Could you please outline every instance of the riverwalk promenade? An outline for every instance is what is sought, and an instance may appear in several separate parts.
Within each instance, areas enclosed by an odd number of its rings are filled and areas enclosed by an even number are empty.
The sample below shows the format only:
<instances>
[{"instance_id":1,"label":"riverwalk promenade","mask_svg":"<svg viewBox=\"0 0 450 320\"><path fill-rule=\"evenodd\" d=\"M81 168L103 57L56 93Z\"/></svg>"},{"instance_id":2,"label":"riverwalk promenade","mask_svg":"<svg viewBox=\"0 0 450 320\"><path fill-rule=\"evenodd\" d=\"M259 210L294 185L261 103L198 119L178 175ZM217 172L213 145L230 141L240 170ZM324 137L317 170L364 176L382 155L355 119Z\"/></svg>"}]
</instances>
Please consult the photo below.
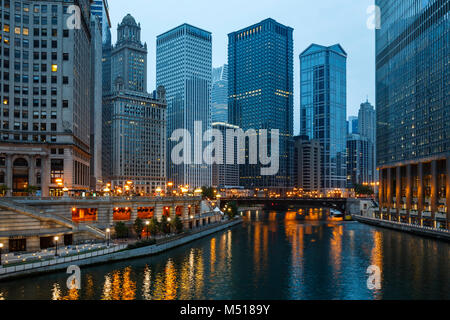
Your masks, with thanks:
<instances>
[{"instance_id":1,"label":"riverwalk promenade","mask_svg":"<svg viewBox=\"0 0 450 320\"><path fill-rule=\"evenodd\" d=\"M111 243L109 246L105 244L96 244L81 246L64 247L60 249L61 255L55 256L55 252L52 249L41 253L41 259L36 260L36 254L38 258L40 253L34 253L28 254L26 258L22 257L14 260L15 265L10 266L6 265L0 266L0 281L46 273L55 272L65 270L70 266L75 265L79 267L93 265L110 263L111 262L131 259L158 254L171 249L224 230L232 227L243 222L240 217L232 220L226 220L192 230L187 231L181 234L158 240L156 244L134 249L128 249L130 243ZM29 259L29 263L19 263L21 259ZM9 258L12 262L12 255ZM3 258L8 258L5 254Z\"/></svg>"}]
</instances>

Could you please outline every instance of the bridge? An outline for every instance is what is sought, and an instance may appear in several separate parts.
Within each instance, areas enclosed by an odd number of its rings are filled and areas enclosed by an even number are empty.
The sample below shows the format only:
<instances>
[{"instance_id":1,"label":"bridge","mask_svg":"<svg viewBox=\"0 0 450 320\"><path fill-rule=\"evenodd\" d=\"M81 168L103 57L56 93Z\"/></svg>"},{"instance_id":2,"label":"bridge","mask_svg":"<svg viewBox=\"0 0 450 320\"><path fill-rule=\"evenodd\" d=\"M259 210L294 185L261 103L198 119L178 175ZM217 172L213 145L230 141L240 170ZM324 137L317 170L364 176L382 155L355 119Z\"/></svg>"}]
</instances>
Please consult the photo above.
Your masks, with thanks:
<instances>
[{"instance_id":1,"label":"bridge","mask_svg":"<svg viewBox=\"0 0 450 320\"><path fill-rule=\"evenodd\" d=\"M265 209L272 210L286 210L293 207L323 208L328 208L336 210L344 214L347 214L348 204L348 199L344 198L271 198L249 197L247 198L222 198L221 202L223 206L228 203L235 202L239 207L243 207L247 206L250 207L258 205L263 205Z\"/></svg>"}]
</instances>

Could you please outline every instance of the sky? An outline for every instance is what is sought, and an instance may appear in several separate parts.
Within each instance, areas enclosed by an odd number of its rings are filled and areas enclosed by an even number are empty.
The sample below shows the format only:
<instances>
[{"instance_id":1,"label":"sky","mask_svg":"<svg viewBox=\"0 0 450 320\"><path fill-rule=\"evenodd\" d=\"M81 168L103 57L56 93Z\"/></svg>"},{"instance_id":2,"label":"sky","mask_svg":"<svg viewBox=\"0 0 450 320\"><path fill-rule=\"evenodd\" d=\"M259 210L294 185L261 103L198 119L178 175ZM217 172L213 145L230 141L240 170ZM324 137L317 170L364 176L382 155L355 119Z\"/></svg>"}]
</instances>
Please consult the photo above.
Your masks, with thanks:
<instances>
[{"instance_id":1,"label":"sky","mask_svg":"<svg viewBox=\"0 0 450 320\"><path fill-rule=\"evenodd\" d=\"M359 105L367 99L375 106L375 33L366 26L370 16L367 12L368 7L374 4L374 0L219 0L109 0L113 44L117 39L117 26L126 14L130 13L142 27L141 38L148 45L148 92L153 91L156 86L156 37L164 32L184 23L188 23L211 32L213 39L213 68L227 63L228 34L259 22L270 17L285 25L294 28L294 134L299 133L300 88L300 71L299 54L312 43L328 46L339 43L348 54L347 67L347 116L358 115Z\"/></svg>"}]
</instances>

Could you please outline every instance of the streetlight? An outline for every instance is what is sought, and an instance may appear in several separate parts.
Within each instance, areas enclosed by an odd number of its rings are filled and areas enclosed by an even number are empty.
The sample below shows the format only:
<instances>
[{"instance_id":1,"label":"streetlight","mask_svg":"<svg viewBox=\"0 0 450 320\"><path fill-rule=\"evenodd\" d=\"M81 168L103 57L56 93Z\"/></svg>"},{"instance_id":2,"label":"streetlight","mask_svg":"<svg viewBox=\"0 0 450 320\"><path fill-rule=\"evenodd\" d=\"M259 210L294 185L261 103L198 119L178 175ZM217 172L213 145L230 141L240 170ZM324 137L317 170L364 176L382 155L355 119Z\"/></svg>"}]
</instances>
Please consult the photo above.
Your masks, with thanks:
<instances>
[{"instance_id":1,"label":"streetlight","mask_svg":"<svg viewBox=\"0 0 450 320\"><path fill-rule=\"evenodd\" d=\"M57 251L58 249L58 243L59 237L57 236L54 237L55 245L55 257L59 256L58 255Z\"/></svg>"},{"instance_id":2,"label":"streetlight","mask_svg":"<svg viewBox=\"0 0 450 320\"><path fill-rule=\"evenodd\" d=\"M2 250L4 245L2 244L4 243L0 243L0 268L2 265Z\"/></svg>"},{"instance_id":3,"label":"streetlight","mask_svg":"<svg viewBox=\"0 0 450 320\"><path fill-rule=\"evenodd\" d=\"M148 221L146 221L146 226L147 240L148 242L149 236L149 226L150 222Z\"/></svg>"},{"instance_id":4,"label":"streetlight","mask_svg":"<svg viewBox=\"0 0 450 320\"><path fill-rule=\"evenodd\" d=\"M109 247L110 233L111 230L108 228L106 230L107 247Z\"/></svg>"}]
</instances>

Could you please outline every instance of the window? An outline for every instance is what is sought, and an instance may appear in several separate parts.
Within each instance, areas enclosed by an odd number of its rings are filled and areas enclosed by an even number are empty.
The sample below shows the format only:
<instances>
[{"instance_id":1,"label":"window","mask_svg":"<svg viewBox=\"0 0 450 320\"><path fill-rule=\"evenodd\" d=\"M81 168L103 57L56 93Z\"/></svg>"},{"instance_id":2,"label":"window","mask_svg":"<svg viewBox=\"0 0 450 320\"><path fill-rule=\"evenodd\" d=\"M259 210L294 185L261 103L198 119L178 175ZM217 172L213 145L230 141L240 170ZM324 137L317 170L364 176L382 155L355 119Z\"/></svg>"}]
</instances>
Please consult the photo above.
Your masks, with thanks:
<instances>
[{"instance_id":1,"label":"window","mask_svg":"<svg viewBox=\"0 0 450 320\"><path fill-rule=\"evenodd\" d=\"M57 72L58 70L58 65L56 64L52 64L51 70L53 71L51 72Z\"/></svg>"}]
</instances>

